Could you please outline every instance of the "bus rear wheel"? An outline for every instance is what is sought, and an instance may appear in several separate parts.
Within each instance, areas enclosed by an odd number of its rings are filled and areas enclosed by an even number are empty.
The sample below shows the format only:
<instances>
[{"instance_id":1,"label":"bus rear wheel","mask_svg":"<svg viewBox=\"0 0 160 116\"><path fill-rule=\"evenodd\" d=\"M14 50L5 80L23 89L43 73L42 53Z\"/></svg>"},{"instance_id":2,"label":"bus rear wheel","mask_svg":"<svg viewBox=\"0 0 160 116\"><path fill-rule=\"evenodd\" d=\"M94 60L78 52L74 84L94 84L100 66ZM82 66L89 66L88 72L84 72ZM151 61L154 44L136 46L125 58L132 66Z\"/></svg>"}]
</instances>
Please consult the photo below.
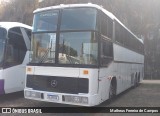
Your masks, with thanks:
<instances>
[{"instance_id":1,"label":"bus rear wheel","mask_svg":"<svg viewBox=\"0 0 160 116\"><path fill-rule=\"evenodd\" d=\"M135 76L134 83L134 87L137 87L138 85L138 73L136 73Z\"/></svg>"}]
</instances>

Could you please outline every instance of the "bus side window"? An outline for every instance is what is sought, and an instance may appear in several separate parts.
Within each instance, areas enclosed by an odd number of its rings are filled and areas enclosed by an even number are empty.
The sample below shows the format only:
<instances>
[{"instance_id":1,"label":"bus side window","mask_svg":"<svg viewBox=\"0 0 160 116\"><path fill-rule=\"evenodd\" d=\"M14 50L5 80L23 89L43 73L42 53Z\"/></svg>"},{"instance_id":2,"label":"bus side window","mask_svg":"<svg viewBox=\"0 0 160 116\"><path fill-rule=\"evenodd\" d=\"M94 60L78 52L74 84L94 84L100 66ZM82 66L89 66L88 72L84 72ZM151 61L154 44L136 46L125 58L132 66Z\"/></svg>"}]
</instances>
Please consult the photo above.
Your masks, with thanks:
<instances>
[{"instance_id":1,"label":"bus side window","mask_svg":"<svg viewBox=\"0 0 160 116\"><path fill-rule=\"evenodd\" d=\"M11 28L8 33L8 39L9 37L6 53L6 59L5 64L6 68L8 67L17 65L22 64L27 50L24 40L24 39L22 35L21 31L19 27L13 27L15 28Z\"/></svg>"},{"instance_id":2,"label":"bus side window","mask_svg":"<svg viewBox=\"0 0 160 116\"><path fill-rule=\"evenodd\" d=\"M108 65L113 59L113 46L112 42L102 38L101 41L101 66L108 66Z\"/></svg>"},{"instance_id":3,"label":"bus side window","mask_svg":"<svg viewBox=\"0 0 160 116\"><path fill-rule=\"evenodd\" d=\"M103 13L101 13L100 22L102 23L100 24L101 30L101 34L106 37L112 39L113 27L113 21L107 16Z\"/></svg>"}]
</instances>

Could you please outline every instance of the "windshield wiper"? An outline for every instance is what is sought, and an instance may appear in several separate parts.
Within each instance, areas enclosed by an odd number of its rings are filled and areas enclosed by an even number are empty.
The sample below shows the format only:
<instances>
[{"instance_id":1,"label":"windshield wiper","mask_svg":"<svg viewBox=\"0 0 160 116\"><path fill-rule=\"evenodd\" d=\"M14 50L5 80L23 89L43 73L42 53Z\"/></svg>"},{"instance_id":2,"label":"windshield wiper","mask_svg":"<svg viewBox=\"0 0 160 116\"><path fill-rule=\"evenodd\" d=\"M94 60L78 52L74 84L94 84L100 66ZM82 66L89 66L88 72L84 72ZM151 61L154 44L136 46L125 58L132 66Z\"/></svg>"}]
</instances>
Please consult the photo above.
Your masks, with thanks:
<instances>
[{"instance_id":1,"label":"windshield wiper","mask_svg":"<svg viewBox=\"0 0 160 116\"><path fill-rule=\"evenodd\" d=\"M42 57L40 58L39 63L41 63L47 58L49 58L47 57L50 50L50 56L51 54L51 52L54 52L55 54L55 51L52 51L52 45L53 43L54 42L50 41L50 45ZM51 55L50 57L51 59Z\"/></svg>"}]
</instances>

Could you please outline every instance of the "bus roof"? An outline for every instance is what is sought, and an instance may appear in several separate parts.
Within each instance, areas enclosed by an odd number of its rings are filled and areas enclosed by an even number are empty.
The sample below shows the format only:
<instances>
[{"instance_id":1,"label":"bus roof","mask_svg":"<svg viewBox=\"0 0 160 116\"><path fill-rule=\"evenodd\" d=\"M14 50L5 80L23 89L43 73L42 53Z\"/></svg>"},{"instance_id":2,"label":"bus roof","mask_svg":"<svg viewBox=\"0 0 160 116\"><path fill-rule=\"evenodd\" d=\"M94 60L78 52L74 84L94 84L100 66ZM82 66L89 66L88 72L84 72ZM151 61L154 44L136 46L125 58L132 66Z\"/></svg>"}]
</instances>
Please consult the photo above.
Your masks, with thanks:
<instances>
[{"instance_id":1,"label":"bus roof","mask_svg":"<svg viewBox=\"0 0 160 116\"><path fill-rule=\"evenodd\" d=\"M89 3L87 4L62 4L55 6L46 7L42 8L39 8L34 11L34 13L43 12L44 11L56 9L71 8L86 7L90 8L94 8L98 9L102 11L112 19L118 21L121 25L125 27L113 14L105 9L101 6L95 4Z\"/></svg>"},{"instance_id":2,"label":"bus roof","mask_svg":"<svg viewBox=\"0 0 160 116\"><path fill-rule=\"evenodd\" d=\"M109 17L113 19L115 16L111 13L108 11L104 9L102 9L104 8L100 6L95 4L89 3L87 4L62 4L55 6L53 6L42 8L37 9L33 12L35 13L44 11L48 10L57 9L70 8L86 7L89 7L90 9L90 7L99 9L103 11L108 15L109 15Z\"/></svg>"},{"instance_id":3,"label":"bus roof","mask_svg":"<svg viewBox=\"0 0 160 116\"><path fill-rule=\"evenodd\" d=\"M32 29L32 27L25 24L24 24L17 22L0 22L0 27L2 27L8 30L8 29L19 26L20 27L29 28L27 29Z\"/></svg>"}]
</instances>

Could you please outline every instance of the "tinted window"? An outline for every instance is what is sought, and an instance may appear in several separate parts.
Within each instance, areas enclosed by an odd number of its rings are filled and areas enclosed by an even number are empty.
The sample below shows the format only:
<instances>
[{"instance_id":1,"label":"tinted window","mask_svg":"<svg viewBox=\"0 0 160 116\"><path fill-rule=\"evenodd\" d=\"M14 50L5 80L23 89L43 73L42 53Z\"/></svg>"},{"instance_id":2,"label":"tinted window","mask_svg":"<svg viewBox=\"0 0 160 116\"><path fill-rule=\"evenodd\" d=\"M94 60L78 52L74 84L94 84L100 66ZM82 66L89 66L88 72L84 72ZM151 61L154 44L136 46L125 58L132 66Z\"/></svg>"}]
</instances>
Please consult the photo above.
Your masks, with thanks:
<instances>
[{"instance_id":1,"label":"tinted window","mask_svg":"<svg viewBox=\"0 0 160 116\"><path fill-rule=\"evenodd\" d=\"M123 27L117 22L115 22L115 37L117 42L123 45L124 45L124 41L128 41L124 39L127 39L126 35L127 37L126 33L127 35L127 33Z\"/></svg>"},{"instance_id":2,"label":"tinted window","mask_svg":"<svg viewBox=\"0 0 160 116\"><path fill-rule=\"evenodd\" d=\"M19 27L15 27L17 28L13 28L9 30L8 34L8 38L9 38L7 47L6 60L6 65L8 66L12 66L20 64L23 62L27 49L22 35L21 31Z\"/></svg>"},{"instance_id":3,"label":"tinted window","mask_svg":"<svg viewBox=\"0 0 160 116\"><path fill-rule=\"evenodd\" d=\"M34 34L32 40L32 50L33 52L32 63L55 63L55 56L56 40L56 34L54 33L36 33L38 34Z\"/></svg>"},{"instance_id":4,"label":"tinted window","mask_svg":"<svg viewBox=\"0 0 160 116\"><path fill-rule=\"evenodd\" d=\"M70 32L66 33L61 33L60 35L59 52L59 63L62 64L84 64L93 65L97 65L98 59L97 61L98 53L98 43L96 38L95 33L91 32Z\"/></svg>"},{"instance_id":5,"label":"tinted window","mask_svg":"<svg viewBox=\"0 0 160 116\"><path fill-rule=\"evenodd\" d=\"M107 36L107 18L103 15L102 14L101 21L101 33L106 36Z\"/></svg>"},{"instance_id":6,"label":"tinted window","mask_svg":"<svg viewBox=\"0 0 160 116\"><path fill-rule=\"evenodd\" d=\"M107 30L108 28L107 34L109 38L112 38L113 28L113 22L109 17L108 19L108 23Z\"/></svg>"},{"instance_id":7,"label":"tinted window","mask_svg":"<svg viewBox=\"0 0 160 116\"><path fill-rule=\"evenodd\" d=\"M102 37L101 44L101 65L103 66L107 66L109 62L110 63L113 59L113 46L112 42L109 41L103 38Z\"/></svg>"},{"instance_id":8,"label":"tinted window","mask_svg":"<svg viewBox=\"0 0 160 116\"><path fill-rule=\"evenodd\" d=\"M76 8L72 9L63 9L62 14L61 29L62 30L94 30L96 26L96 18L97 10L92 8Z\"/></svg>"},{"instance_id":9,"label":"tinted window","mask_svg":"<svg viewBox=\"0 0 160 116\"><path fill-rule=\"evenodd\" d=\"M113 26L113 22L106 14L102 13L101 14L101 18L100 16L101 22L101 34L108 37L108 38L112 38Z\"/></svg>"},{"instance_id":10,"label":"tinted window","mask_svg":"<svg viewBox=\"0 0 160 116\"><path fill-rule=\"evenodd\" d=\"M4 56L4 52L5 44L6 36L7 32L6 29L2 28L0 28L0 64L2 61Z\"/></svg>"},{"instance_id":11,"label":"tinted window","mask_svg":"<svg viewBox=\"0 0 160 116\"><path fill-rule=\"evenodd\" d=\"M135 52L143 54L143 44L138 40L136 36L135 36L129 31L117 22L115 22L115 36L116 42L117 42L124 46L125 47L126 47L131 50L135 51Z\"/></svg>"}]
</instances>

